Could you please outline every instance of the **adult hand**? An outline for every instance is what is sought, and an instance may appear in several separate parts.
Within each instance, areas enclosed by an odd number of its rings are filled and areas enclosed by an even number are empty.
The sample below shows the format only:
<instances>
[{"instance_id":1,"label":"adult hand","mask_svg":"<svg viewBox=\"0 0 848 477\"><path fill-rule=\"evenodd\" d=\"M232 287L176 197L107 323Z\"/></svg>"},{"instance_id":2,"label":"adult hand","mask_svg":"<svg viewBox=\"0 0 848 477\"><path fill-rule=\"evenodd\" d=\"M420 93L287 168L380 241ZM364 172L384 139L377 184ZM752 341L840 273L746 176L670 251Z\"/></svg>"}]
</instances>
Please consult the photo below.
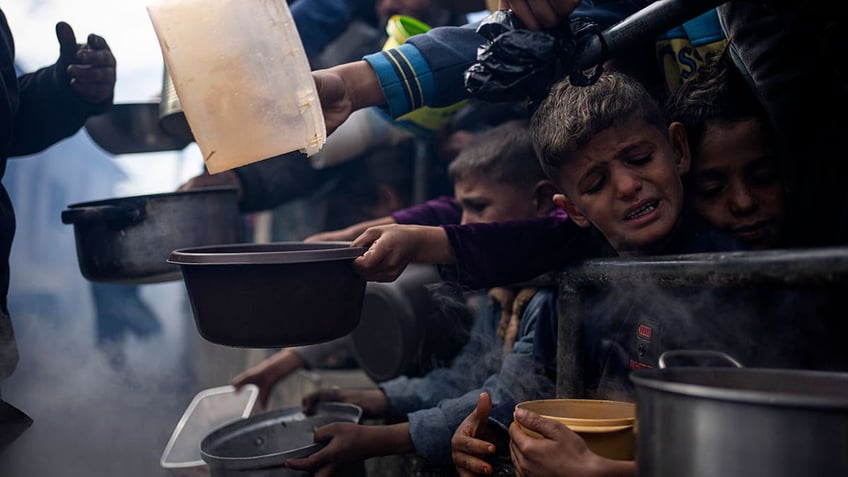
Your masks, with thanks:
<instances>
[{"instance_id":1,"label":"adult hand","mask_svg":"<svg viewBox=\"0 0 848 477\"><path fill-rule=\"evenodd\" d=\"M370 434L385 426L368 426L345 422L335 422L317 428L314 433L314 442L328 442L325 447L305 458L287 460L284 465L289 468L307 471L314 471L316 477L328 477L334 474L340 464L359 461L382 454L383 450L379 449L380 441Z\"/></svg>"},{"instance_id":2,"label":"adult hand","mask_svg":"<svg viewBox=\"0 0 848 477\"><path fill-rule=\"evenodd\" d=\"M454 464L460 477L469 477L477 475L491 475L493 471L492 465L484 460L484 456L495 454L496 448L491 442L484 439L486 432L486 423L492 408L491 397L485 392L479 395L476 408L471 414L464 419L455 432L451 441L451 453Z\"/></svg>"},{"instance_id":3,"label":"adult hand","mask_svg":"<svg viewBox=\"0 0 848 477\"><path fill-rule=\"evenodd\" d=\"M455 261L450 243L445 232L441 227L393 224L369 228L352 242L353 247L369 247L362 256L356 258L353 263L355 270L367 280L389 282L394 281L403 271L409 263L451 264Z\"/></svg>"},{"instance_id":4,"label":"adult hand","mask_svg":"<svg viewBox=\"0 0 848 477\"><path fill-rule=\"evenodd\" d=\"M105 39L95 34L89 34L85 44L77 44L74 32L70 25L64 22L58 22L56 26L56 34L60 47L60 56L56 66L67 77L70 86L85 101L92 104L98 104L112 99L116 80L116 61Z\"/></svg>"},{"instance_id":5,"label":"adult hand","mask_svg":"<svg viewBox=\"0 0 848 477\"><path fill-rule=\"evenodd\" d=\"M365 107L383 105L386 101L375 72L366 61L357 61L339 65L326 69L313 71L312 74L323 112L327 135L331 133L350 116L352 112Z\"/></svg>"},{"instance_id":6,"label":"adult hand","mask_svg":"<svg viewBox=\"0 0 848 477\"><path fill-rule=\"evenodd\" d=\"M273 388L277 382L303 366L303 359L296 353L289 350L283 350L264 360L255 366L239 374L232 379L231 383L237 390L242 388L245 384L255 384L259 389L258 399L263 409L267 407L268 399Z\"/></svg>"},{"instance_id":7,"label":"adult hand","mask_svg":"<svg viewBox=\"0 0 848 477\"><path fill-rule=\"evenodd\" d=\"M364 417L381 417L387 415L389 408L388 400L384 392L380 389L343 389L331 388L318 390L307 395L302 399L302 403L305 413L310 414L313 412L315 405L320 402L344 402L354 404L362 408Z\"/></svg>"},{"instance_id":8,"label":"adult hand","mask_svg":"<svg viewBox=\"0 0 848 477\"><path fill-rule=\"evenodd\" d=\"M580 0L499 0L499 9L503 10L510 9L524 24L529 30L538 30L554 27L567 20L572 11L579 5Z\"/></svg>"},{"instance_id":9,"label":"adult hand","mask_svg":"<svg viewBox=\"0 0 848 477\"><path fill-rule=\"evenodd\" d=\"M509 428L511 457L518 477L561 477L602 475L607 476L636 476L635 462L616 461L599 456L590 450L583 439L565 426L555 421L543 418L537 414L523 409L515 409L515 420ZM541 435L541 438L531 437L518 424Z\"/></svg>"}]
</instances>

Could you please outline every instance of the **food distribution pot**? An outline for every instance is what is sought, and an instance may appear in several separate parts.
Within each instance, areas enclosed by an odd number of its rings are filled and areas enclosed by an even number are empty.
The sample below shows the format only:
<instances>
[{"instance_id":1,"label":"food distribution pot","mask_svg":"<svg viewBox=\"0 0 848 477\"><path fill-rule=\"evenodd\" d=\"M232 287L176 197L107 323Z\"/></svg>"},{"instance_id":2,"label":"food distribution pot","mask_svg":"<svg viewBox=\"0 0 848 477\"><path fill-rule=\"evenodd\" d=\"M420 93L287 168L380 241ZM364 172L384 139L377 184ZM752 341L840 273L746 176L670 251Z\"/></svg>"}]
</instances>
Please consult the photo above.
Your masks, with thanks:
<instances>
[{"instance_id":1,"label":"food distribution pot","mask_svg":"<svg viewBox=\"0 0 848 477\"><path fill-rule=\"evenodd\" d=\"M333 422L344 422L359 423L363 411L358 406L347 403L324 402L316 405L315 413L308 416L304 414L299 406L285 408L256 415L224 426L208 434L200 443L201 456L209 465L211 477L285 477L308 476L312 473L281 467L287 459L304 458L321 449L326 443L314 442L314 429Z\"/></svg>"},{"instance_id":2,"label":"food distribution pot","mask_svg":"<svg viewBox=\"0 0 848 477\"><path fill-rule=\"evenodd\" d=\"M367 250L362 247L351 247L349 242L276 242L278 243L221 245L174 250L167 261L180 265L199 333L210 342L235 347L272 348L316 343L341 337L352 331L359 323L366 281L354 271L352 261Z\"/></svg>"},{"instance_id":3,"label":"food distribution pot","mask_svg":"<svg viewBox=\"0 0 848 477\"><path fill-rule=\"evenodd\" d=\"M221 187L101 200L69 205L61 214L63 223L74 225L78 263L83 276L91 281L118 283L152 283L180 279L180 267L166 262L173 249L214 244L240 242L244 233L238 206L236 188Z\"/></svg>"},{"instance_id":4,"label":"food distribution pot","mask_svg":"<svg viewBox=\"0 0 848 477\"><path fill-rule=\"evenodd\" d=\"M848 475L848 373L802 370L686 366L635 371L631 375L637 394L638 449L637 454L639 477L785 477L806 475L825 476Z\"/></svg>"}]
</instances>

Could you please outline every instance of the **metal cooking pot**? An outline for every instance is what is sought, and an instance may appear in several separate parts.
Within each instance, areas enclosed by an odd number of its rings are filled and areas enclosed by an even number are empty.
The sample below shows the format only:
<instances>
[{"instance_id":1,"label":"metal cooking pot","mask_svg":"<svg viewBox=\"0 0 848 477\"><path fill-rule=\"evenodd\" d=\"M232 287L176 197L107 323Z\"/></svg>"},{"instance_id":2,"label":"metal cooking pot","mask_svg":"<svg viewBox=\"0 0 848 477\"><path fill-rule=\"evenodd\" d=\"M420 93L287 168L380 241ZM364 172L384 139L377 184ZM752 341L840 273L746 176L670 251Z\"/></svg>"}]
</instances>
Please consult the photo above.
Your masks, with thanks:
<instances>
[{"instance_id":1,"label":"metal cooking pot","mask_svg":"<svg viewBox=\"0 0 848 477\"><path fill-rule=\"evenodd\" d=\"M637 390L638 472L639 477L714 477L795 477L803 475L831 476L848 475L848 373L801 370L688 366L634 371L630 376ZM659 363L663 367L666 352Z\"/></svg>"},{"instance_id":2,"label":"metal cooking pot","mask_svg":"<svg viewBox=\"0 0 848 477\"><path fill-rule=\"evenodd\" d=\"M312 473L281 467L287 459L304 458L321 449L326 443L314 442L314 429L333 422L343 422L360 423L362 409L353 404L325 402L317 404L315 413L308 416L304 414L299 406L285 408L256 415L224 426L207 435L200 444L201 457L209 465L211 477L285 477L308 476Z\"/></svg>"},{"instance_id":3,"label":"metal cooking pot","mask_svg":"<svg viewBox=\"0 0 848 477\"><path fill-rule=\"evenodd\" d=\"M441 280L438 271L434 266L419 264L410 264L395 281L386 283L369 282L366 287L359 324L351 334L353 352L360 367L376 382L384 381L403 374L414 374L415 369L421 361L424 351L421 345L427 331L427 320L435 308L430 298L426 285Z\"/></svg>"},{"instance_id":4,"label":"metal cooking pot","mask_svg":"<svg viewBox=\"0 0 848 477\"><path fill-rule=\"evenodd\" d=\"M439 286L441 279L437 268L433 265L414 263L409 265L394 282L367 282L359 324L350 334L352 350L358 364L369 377L376 382L382 382L401 375L420 376L435 368L446 366L466 343L473 323L473 308L468 306L465 295Z\"/></svg>"},{"instance_id":5,"label":"metal cooking pot","mask_svg":"<svg viewBox=\"0 0 848 477\"><path fill-rule=\"evenodd\" d=\"M162 130L171 136L186 143L194 141L194 137L187 121L171 77L166 67L163 74L163 83L161 97L158 110L159 112L159 124Z\"/></svg>"},{"instance_id":6,"label":"metal cooking pot","mask_svg":"<svg viewBox=\"0 0 848 477\"><path fill-rule=\"evenodd\" d=\"M180 268L166 261L170 253L177 248L236 242L242 241L243 227L238 207L237 190L230 187L219 187L167 193L127 197L72 204L61 215L62 223L74 225L78 263L83 276L91 281L118 283L153 283L181 279Z\"/></svg>"},{"instance_id":7,"label":"metal cooking pot","mask_svg":"<svg viewBox=\"0 0 848 477\"><path fill-rule=\"evenodd\" d=\"M121 103L115 104L106 112L89 118L85 124L85 129L93 141L106 151L112 154L126 154L183 150L192 140L182 139L166 133L160 126L159 103L149 102L145 103Z\"/></svg>"}]
</instances>

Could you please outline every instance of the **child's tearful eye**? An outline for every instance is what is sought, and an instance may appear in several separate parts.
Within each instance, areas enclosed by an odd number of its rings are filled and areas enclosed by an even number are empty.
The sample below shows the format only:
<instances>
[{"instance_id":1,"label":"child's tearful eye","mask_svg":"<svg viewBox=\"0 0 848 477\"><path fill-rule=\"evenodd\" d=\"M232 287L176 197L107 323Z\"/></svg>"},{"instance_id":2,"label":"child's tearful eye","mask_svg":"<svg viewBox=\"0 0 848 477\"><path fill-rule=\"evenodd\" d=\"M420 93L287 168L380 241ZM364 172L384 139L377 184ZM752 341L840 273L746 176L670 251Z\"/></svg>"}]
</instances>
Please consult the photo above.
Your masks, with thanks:
<instances>
[{"instance_id":1,"label":"child's tearful eye","mask_svg":"<svg viewBox=\"0 0 848 477\"><path fill-rule=\"evenodd\" d=\"M627 161L632 165L637 165L635 166L643 165L648 163L652 160L653 156L652 154L648 154L646 155L640 156L633 158L632 158Z\"/></svg>"},{"instance_id":2,"label":"child's tearful eye","mask_svg":"<svg viewBox=\"0 0 848 477\"><path fill-rule=\"evenodd\" d=\"M602 174L598 173L590 176L584 181L585 184L583 189L583 193L588 194L594 194L600 192L603 188L606 182L606 176Z\"/></svg>"}]
</instances>

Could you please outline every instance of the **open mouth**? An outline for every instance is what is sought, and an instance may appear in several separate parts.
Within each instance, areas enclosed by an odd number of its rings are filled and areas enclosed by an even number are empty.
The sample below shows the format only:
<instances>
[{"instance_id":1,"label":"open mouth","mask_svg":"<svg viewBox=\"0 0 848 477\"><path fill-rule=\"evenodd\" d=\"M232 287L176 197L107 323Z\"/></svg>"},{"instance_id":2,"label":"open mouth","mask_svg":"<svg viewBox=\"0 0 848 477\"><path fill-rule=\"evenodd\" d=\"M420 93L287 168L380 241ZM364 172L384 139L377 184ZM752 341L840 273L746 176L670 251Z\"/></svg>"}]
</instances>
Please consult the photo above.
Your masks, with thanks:
<instances>
[{"instance_id":1,"label":"open mouth","mask_svg":"<svg viewBox=\"0 0 848 477\"><path fill-rule=\"evenodd\" d=\"M651 213L658 207L659 201L657 200L652 200L646 202L639 207L629 213L625 216L625 220L634 220Z\"/></svg>"}]
</instances>

